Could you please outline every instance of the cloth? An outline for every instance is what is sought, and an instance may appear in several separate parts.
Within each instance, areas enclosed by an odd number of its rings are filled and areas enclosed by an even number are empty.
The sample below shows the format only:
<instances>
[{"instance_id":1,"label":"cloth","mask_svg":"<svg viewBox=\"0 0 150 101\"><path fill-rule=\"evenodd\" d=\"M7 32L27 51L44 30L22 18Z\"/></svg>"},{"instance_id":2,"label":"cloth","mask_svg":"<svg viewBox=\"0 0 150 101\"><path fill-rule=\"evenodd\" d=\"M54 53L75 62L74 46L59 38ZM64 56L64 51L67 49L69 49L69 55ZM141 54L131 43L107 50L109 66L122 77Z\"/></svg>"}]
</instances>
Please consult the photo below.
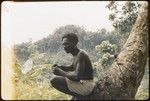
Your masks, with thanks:
<instances>
[{"instance_id":1,"label":"cloth","mask_svg":"<svg viewBox=\"0 0 150 101\"><path fill-rule=\"evenodd\" d=\"M94 80L80 80L80 82L73 81L67 78L66 79L67 85L70 91L71 91L84 96L87 95L88 95L93 91L95 84L93 81Z\"/></svg>"}]
</instances>

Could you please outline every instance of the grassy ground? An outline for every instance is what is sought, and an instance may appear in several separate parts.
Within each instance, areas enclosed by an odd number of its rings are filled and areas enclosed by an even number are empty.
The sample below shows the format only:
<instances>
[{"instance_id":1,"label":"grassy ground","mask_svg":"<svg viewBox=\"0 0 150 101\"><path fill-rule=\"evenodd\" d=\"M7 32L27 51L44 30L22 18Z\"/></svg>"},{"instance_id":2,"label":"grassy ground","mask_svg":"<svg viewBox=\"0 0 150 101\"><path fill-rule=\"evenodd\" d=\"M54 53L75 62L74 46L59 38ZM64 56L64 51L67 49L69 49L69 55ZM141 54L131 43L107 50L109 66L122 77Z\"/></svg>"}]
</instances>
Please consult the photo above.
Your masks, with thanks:
<instances>
[{"instance_id":1,"label":"grassy ground","mask_svg":"<svg viewBox=\"0 0 150 101\"><path fill-rule=\"evenodd\" d=\"M60 92L56 90L52 87L51 86L49 83L49 79L44 78L44 79L38 82L38 77L40 77L44 69L48 69L52 66L50 64L42 65L41 64L40 68L36 68L32 70L28 74L24 75L21 73L20 66L17 64L14 65L15 73L14 83L15 85L15 99L20 100L66 100L70 98L71 97L67 95Z\"/></svg>"}]
</instances>

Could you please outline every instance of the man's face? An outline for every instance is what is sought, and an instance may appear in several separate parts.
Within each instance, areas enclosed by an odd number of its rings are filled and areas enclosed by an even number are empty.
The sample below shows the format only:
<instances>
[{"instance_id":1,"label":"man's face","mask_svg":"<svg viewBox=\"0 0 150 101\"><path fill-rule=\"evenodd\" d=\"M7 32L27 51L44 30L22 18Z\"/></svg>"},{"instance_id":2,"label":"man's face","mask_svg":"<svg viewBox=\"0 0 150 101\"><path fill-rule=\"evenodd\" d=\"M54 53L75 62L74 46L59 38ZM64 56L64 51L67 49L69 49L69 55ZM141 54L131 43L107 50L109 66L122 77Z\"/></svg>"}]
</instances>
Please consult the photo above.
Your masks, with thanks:
<instances>
[{"instance_id":1,"label":"man's face","mask_svg":"<svg viewBox=\"0 0 150 101\"><path fill-rule=\"evenodd\" d=\"M64 38L62 44L64 47L64 51L65 49L66 53L69 53L73 51L75 46L75 44L74 46L70 40L67 39L69 38Z\"/></svg>"}]
</instances>

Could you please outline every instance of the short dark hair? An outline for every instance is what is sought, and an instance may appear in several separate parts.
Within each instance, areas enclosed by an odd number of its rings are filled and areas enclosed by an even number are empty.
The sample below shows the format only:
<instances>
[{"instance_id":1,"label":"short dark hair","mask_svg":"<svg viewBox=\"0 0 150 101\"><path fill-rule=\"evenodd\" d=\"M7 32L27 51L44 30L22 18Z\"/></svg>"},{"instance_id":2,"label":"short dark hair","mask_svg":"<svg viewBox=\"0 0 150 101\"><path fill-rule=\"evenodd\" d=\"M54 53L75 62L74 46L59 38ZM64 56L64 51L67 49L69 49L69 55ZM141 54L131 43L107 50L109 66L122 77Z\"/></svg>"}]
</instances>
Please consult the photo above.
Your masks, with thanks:
<instances>
[{"instance_id":1,"label":"short dark hair","mask_svg":"<svg viewBox=\"0 0 150 101\"><path fill-rule=\"evenodd\" d=\"M68 38L75 46L77 44L79 40L78 41L78 36L74 33L67 33L62 36L62 41L64 38Z\"/></svg>"}]
</instances>

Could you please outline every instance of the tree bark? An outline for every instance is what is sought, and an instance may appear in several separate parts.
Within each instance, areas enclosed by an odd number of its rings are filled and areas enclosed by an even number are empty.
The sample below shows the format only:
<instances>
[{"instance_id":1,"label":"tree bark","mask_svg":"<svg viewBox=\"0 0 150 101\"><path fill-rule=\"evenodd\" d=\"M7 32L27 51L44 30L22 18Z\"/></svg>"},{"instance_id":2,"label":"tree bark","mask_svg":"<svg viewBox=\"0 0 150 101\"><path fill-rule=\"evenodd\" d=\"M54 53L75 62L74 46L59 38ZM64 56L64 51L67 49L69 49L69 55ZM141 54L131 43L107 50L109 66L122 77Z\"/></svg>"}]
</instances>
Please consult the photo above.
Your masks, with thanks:
<instances>
[{"instance_id":1,"label":"tree bark","mask_svg":"<svg viewBox=\"0 0 150 101\"><path fill-rule=\"evenodd\" d=\"M144 71L148 54L148 3L144 3L142 6L140 11L136 22L127 40L127 41L123 47L123 48L121 52L108 70L102 74L101 75L98 82L96 82L96 85L93 91L90 95L86 97L78 98L76 99L85 100L133 100L135 97L135 95L142 79L144 74Z\"/></svg>"}]
</instances>

